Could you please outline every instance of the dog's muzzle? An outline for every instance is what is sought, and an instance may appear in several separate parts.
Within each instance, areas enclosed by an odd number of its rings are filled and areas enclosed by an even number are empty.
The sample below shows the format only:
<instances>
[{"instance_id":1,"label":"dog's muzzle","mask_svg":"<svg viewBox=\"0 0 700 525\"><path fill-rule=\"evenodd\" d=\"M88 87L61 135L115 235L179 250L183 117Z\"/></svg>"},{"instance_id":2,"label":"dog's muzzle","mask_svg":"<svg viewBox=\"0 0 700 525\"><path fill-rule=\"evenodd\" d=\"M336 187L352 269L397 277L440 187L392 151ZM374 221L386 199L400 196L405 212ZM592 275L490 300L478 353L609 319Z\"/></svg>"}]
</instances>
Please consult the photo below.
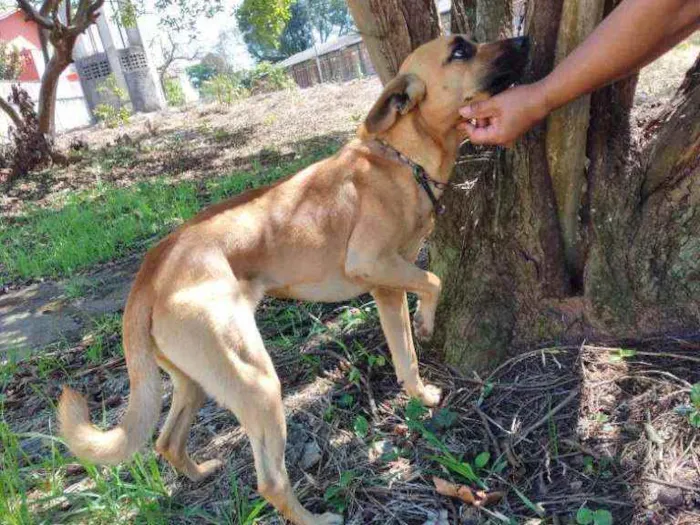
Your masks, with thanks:
<instances>
[{"instance_id":1,"label":"dog's muzzle","mask_svg":"<svg viewBox=\"0 0 700 525\"><path fill-rule=\"evenodd\" d=\"M502 52L493 64L493 71L488 77L485 83L485 90L494 95L503 91L521 79L526 64L528 59L529 47L529 37L518 37L501 41Z\"/></svg>"}]
</instances>

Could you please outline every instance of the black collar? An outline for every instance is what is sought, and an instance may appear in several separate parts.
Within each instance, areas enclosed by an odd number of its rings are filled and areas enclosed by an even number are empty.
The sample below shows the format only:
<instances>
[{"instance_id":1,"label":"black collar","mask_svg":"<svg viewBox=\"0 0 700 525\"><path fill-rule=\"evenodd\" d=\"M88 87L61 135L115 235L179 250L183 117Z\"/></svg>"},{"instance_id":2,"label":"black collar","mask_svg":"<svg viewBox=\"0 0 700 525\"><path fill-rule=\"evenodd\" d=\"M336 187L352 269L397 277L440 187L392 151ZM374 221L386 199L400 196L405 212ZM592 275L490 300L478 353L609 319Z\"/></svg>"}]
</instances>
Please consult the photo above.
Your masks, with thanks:
<instances>
[{"instance_id":1,"label":"black collar","mask_svg":"<svg viewBox=\"0 0 700 525\"><path fill-rule=\"evenodd\" d=\"M417 183L424 189L433 205L436 215L442 215L445 211L445 206L439 203L438 198L434 193L431 185L439 190L443 190L449 187L449 183L440 182L430 177L424 168L387 143L379 139L375 139L376 142L385 153L388 153L400 162L410 167Z\"/></svg>"}]
</instances>

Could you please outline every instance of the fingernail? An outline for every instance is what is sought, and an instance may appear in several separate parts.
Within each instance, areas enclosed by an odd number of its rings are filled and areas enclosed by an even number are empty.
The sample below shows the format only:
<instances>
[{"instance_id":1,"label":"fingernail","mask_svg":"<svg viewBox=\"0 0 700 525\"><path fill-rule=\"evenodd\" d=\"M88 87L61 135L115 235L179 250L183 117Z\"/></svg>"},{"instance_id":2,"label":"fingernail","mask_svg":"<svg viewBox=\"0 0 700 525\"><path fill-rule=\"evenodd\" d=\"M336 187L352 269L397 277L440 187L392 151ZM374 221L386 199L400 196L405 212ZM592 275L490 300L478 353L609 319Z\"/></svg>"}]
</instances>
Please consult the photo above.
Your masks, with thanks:
<instances>
[{"instance_id":1,"label":"fingernail","mask_svg":"<svg viewBox=\"0 0 700 525\"><path fill-rule=\"evenodd\" d=\"M468 118L472 116L472 110L471 106L465 106L459 109L459 111L462 116Z\"/></svg>"}]
</instances>

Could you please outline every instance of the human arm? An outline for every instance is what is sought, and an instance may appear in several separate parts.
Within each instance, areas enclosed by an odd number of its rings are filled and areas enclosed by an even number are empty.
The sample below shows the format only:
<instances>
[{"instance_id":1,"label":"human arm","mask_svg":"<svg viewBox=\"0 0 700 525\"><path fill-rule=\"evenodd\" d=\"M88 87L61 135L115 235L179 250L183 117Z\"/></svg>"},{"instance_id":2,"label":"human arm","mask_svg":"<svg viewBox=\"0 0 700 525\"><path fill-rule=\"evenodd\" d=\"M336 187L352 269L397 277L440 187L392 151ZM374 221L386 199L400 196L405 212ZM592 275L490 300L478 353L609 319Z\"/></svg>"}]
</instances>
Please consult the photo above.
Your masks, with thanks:
<instances>
[{"instance_id":1,"label":"human arm","mask_svg":"<svg viewBox=\"0 0 700 525\"><path fill-rule=\"evenodd\" d=\"M652 61L700 27L700 0L624 0L588 37L585 41L568 56L545 78L532 84L515 87L491 98L462 108L461 115L467 119L477 119L476 123L465 122L460 125L472 142L482 144L508 144L545 117L550 112L580 96L630 74Z\"/></svg>"}]
</instances>

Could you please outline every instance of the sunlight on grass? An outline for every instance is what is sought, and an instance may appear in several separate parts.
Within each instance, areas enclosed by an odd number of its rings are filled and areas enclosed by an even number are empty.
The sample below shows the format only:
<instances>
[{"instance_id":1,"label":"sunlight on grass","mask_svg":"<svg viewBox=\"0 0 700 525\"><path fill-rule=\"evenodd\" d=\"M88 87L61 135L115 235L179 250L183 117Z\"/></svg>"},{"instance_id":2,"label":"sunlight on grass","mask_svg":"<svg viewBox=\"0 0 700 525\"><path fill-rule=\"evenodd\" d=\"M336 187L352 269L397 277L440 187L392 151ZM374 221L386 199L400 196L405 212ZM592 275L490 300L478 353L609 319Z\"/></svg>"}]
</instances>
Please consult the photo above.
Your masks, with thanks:
<instances>
[{"instance_id":1,"label":"sunlight on grass","mask_svg":"<svg viewBox=\"0 0 700 525\"><path fill-rule=\"evenodd\" d=\"M48 434L29 433L17 434L12 431L4 420L0 420L0 514L3 523L11 525L23 525L29 523L62 523L71 522L112 523L136 520L142 523L168 523L173 511L170 504L170 497L160 473L160 468L154 454L143 456L137 454L132 462L122 466L105 468L87 464L79 465L61 453L64 448L60 439ZM40 440L42 450L41 456L26 453L22 447L33 440Z\"/></svg>"},{"instance_id":2,"label":"sunlight on grass","mask_svg":"<svg viewBox=\"0 0 700 525\"><path fill-rule=\"evenodd\" d=\"M164 181L142 183L125 189L104 184L95 189L70 195L59 209L28 207L23 215L10 221L0 217L0 285L17 280L22 280L65 276L98 263L115 259L144 248L195 214L205 205L255 187L268 184L297 171L334 151L336 147L325 147L299 159L266 167L256 166L251 171L239 172L206 183L204 192L193 182L170 184Z\"/></svg>"}]
</instances>

